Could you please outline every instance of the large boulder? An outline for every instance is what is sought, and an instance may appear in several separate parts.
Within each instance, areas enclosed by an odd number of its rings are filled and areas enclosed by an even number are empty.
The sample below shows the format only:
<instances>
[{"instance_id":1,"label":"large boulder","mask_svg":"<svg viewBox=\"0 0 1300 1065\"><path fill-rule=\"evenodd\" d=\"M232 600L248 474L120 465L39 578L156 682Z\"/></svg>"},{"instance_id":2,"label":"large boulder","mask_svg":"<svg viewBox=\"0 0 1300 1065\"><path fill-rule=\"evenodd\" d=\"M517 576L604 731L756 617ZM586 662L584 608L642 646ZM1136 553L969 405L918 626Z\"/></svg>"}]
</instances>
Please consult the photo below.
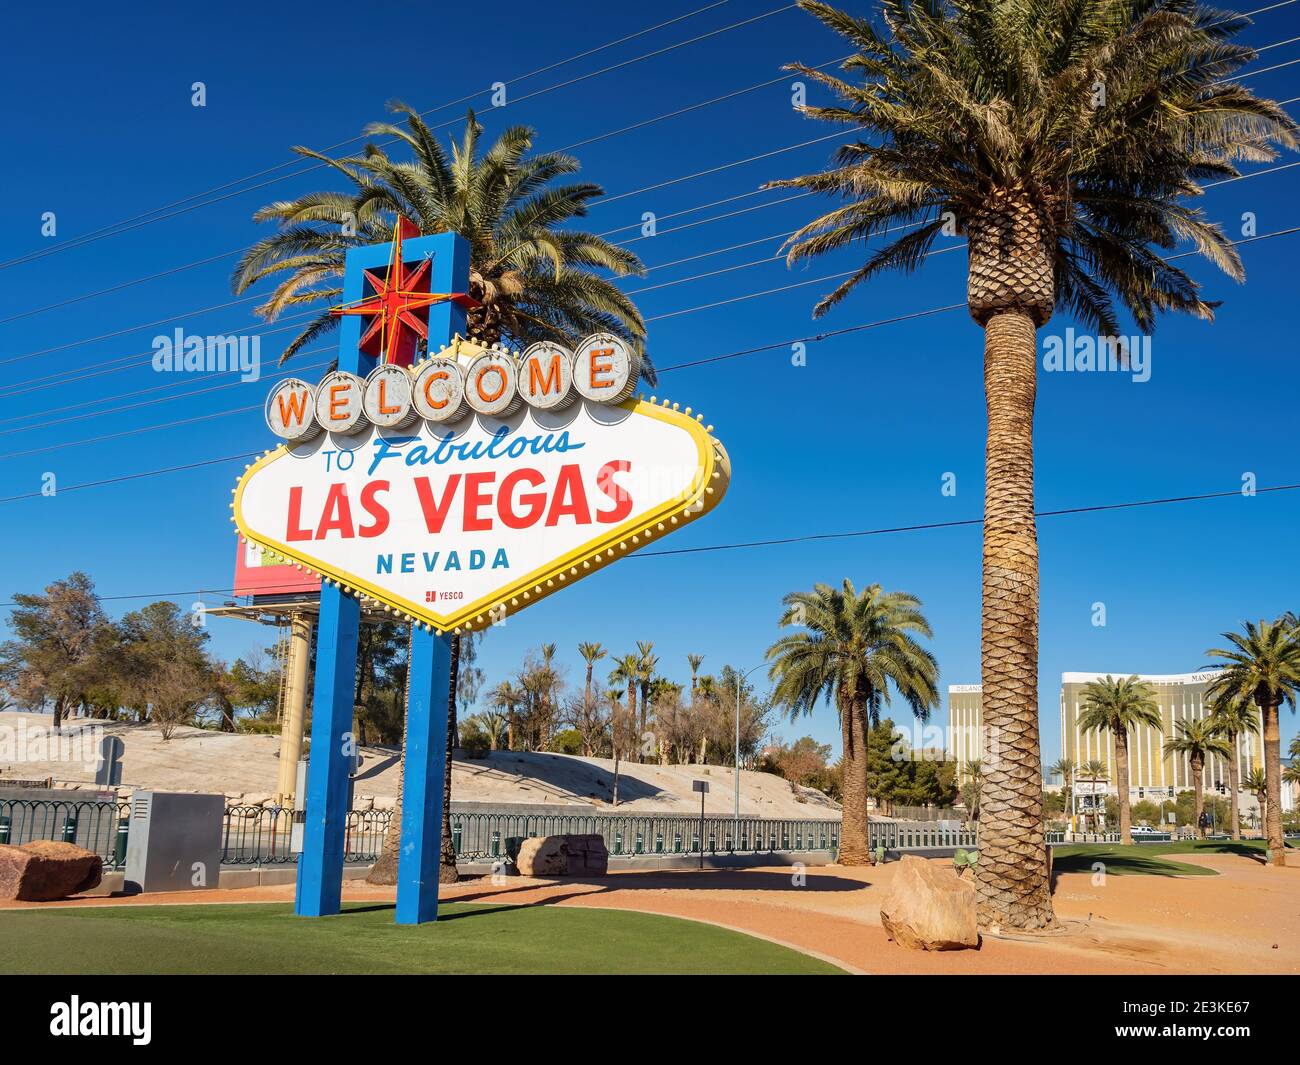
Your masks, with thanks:
<instances>
[{"instance_id":1,"label":"large boulder","mask_svg":"<svg viewBox=\"0 0 1300 1065\"><path fill-rule=\"evenodd\" d=\"M574 876L579 877L606 875L608 867L608 851L602 837L598 834L560 835L528 838L521 842L515 861L517 870L521 875L535 877Z\"/></svg>"},{"instance_id":2,"label":"large boulder","mask_svg":"<svg viewBox=\"0 0 1300 1065\"><path fill-rule=\"evenodd\" d=\"M91 890L99 885L102 875L102 859L93 852L66 842L39 840L16 846L0 845L0 900L51 901Z\"/></svg>"},{"instance_id":3,"label":"large boulder","mask_svg":"<svg viewBox=\"0 0 1300 1065\"><path fill-rule=\"evenodd\" d=\"M927 950L950 950L979 947L975 894L973 884L959 878L951 868L911 855L905 855L895 870L892 882L880 909L881 921L889 937L904 947Z\"/></svg>"}]
</instances>

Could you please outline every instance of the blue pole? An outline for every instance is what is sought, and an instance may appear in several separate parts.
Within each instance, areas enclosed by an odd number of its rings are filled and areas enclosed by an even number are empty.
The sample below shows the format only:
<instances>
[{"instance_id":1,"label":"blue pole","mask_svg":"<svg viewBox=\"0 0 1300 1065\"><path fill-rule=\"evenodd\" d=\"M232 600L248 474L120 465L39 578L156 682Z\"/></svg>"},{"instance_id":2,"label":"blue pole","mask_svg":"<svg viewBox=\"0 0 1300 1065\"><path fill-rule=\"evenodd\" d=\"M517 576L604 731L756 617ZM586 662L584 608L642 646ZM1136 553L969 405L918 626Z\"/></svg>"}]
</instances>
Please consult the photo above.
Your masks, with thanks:
<instances>
[{"instance_id":1,"label":"blue pole","mask_svg":"<svg viewBox=\"0 0 1300 1065\"><path fill-rule=\"evenodd\" d=\"M340 911L348 790L349 757L353 745L352 718L361 604L335 586L323 585L317 636L317 655L303 851L299 859L295 912L304 917L336 914ZM413 924L436 918L442 792L441 775L445 756L446 702L450 679L450 637L416 630L410 666L411 689L399 865L398 921ZM404 241L407 261L425 254L432 259L431 292L464 292L468 290L469 246L458 234L443 234ZM391 245L381 243L347 251L342 302L353 303L365 296L365 270L385 268L391 255ZM360 351L360 318L347 315L340 323L338 368L365 377L375 360ZM428 318L430 348L434 351L466 328L465 309L450 302L431 306ZM431 845L432 877L423 866ZM421 749L413 755L412 738L420 733Z\"/></svg>"},{"instance_id":2,"label":"blue pole","mask_svg":"<svg viewBox=\"0 0 1300 1065\"><path fill-rule=\"evenodd\" d=\"M406 729L406 749L403 780L401 834L397 879L396 918L397 924L417 924L437 920L443 799L443 782L449 710L448 702L451 659L451 635L430 632L422 628L413 632L410 667L411 680Z\"/></svg>"},{"instance_id":3,"label":"blue pole","mask_svg":"<svg viewBox=\"0 0 1300 1065\"><path fill-rule=\"evenodd\" d=\"M300 916L326 916L340 912L351 744L356 660L360 618L360 603L334 586L323 585L317 634L317 653L303 851L299 859L295 911Z\"/></svg>"}]
</instances>

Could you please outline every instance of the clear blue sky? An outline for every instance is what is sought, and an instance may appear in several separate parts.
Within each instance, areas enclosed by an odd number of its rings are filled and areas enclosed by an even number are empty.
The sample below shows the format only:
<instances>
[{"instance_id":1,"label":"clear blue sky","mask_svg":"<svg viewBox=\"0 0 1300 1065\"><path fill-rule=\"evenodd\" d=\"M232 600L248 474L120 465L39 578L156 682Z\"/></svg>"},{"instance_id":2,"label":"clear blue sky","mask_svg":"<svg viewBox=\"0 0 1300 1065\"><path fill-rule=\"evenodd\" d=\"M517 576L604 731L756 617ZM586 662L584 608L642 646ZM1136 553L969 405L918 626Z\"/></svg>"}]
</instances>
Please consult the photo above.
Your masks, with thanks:
<instances>
[{"instance_id":1,"label":"clear blue sky","mask_svg":"<svg viewBox=\"0 0 1300 1065\"><path fill-rule=\"evenodd\" d=\"M616 195L834 133L794 113L785 61L825 64L848 49L804 14L791 10L539 96L525 95L782 6L736 0L529 80L517 76L704 5L701 0L646 7L502 0L477 24L472 9L383 0L360 7L328 1L302 4L20 6L9 13L10 56L0 70L9 177L0 207L1 259L22 256L285 162L292 143L323 148L355 135L395 97L427 110L472 93L488 130L523 122L538 129L538 148L558 148L776 78L775 84L576 149L586 176ZM724 505L662 546L680 547L974 518L981 512L984 419L980 331L960 310L809 345L807 367L793 368L788 348L663 374L658 394L703 411L733 455L734 481ZM1300 482L1294 432L1297 391L1296 234L1244 247L1249 282L1240 288L1200 263L1193 270L1223 307L1215 324L1166 319L1154 337L1152 379L1139 385L1120 375L1040 374L1037 427L1037 499L1042 510L1236 489L1247 470L1264 486ZM1042 520L1041 698L1044 758L1057 757L1059 674L1063 670L1179 672L1199 667L1221 631L1298 605L1300 491ZM577 641L599 639L618 653L653 639L665 671L684 681L688 651L706 654L705 669L757 665L775 636L782 594L846 576L919 594L933 623L943 685L979 681L980 532L974 527L657 558L631 558L492 630L482 651L490 683L516 667L529 647L557 640L578 679ZM0 325L0 388L105 364L106 373L49 391L6 395L0 406L0 497L36 491L46 470L66 486L265 448L271 440L256 410L96 443L60 444L261 404L267 385L196 379L119 402L166 401L107 415L102 403L49 417L90 416L42 427L42 410L166 385L144 358L158 332L229 333L257 328L249 302L199 315L195 310L231 301L228 258ZM590 226L632 238L646 210L659 214L661 235L632 244L651 268L754 240L754 245L658 269L625 287L663 286L636 296L650 323L650 352L661 367L962 301L964 253L937 255L918 275L878 280L816 325L809 313L824 283L706 309L696 308L851 268L854 254L791 273L781 260L684 281L776 254L781 237L815 212L809 197L670 232L666 230L788 197L770 192L700 209L826 162L833 142L822 142L595 207ZM229 588L234 550L227 506L238 462L1 505L0 592L33 591L77 568L90 572L105 597ZM340 183L296 164L232 187L220 202L0 271L0 319L238 248L265 234L250 218L263 203ZM1204 208L1236 235L1243 212L1255 212L1260 234L1300 225L1300 166L1208 191ZM1245 39L1260 46L1300 36L1300 3L1261 13ZM235 621L212 621L214 651L232 658L268 641L269 632ZM1300 64L1246 80L1277 100L1300 96ZM839 743L830 710L782 731ZM1252 70L1300 59L1300 41L1266 50ZM487 85L506 81L509 106L492 110ZM267 336L262 353L271 364L289 332ZM453 129L463 103L429 115ZM57 214L57 237L41 237L42 213ZM207 107L190 106L193 82L206 83ZM150 601L144 597L107 603L115 614ZM1105 628L1090 623L1096 601L1108 608ZM940 494L946 472L956 474L957 495Z\"/></svg>"}]
</instances>

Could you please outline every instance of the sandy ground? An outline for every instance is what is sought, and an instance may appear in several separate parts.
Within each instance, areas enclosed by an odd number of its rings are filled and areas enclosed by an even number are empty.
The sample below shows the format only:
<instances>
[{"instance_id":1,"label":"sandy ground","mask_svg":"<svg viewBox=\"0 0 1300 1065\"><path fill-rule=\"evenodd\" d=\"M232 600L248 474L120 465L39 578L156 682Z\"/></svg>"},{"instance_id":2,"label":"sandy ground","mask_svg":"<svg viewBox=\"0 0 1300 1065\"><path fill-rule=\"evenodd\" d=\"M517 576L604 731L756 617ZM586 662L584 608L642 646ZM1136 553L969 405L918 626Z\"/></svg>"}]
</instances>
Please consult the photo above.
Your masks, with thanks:
<instances>
[{"instance_id":1,"label":"sandy ground","mask_svg":"<svg viewBox=\"0 0 1300 1065\"><path fill-rule=\"evenodd\" d=\"M490 904L586 906L623 908L706 921L767 938L867 974L1173 974L1248 973L1300 974L1300 866L1273 870L1242 856L1177 856L1180 860L1217 869L1218 877L1111 876L1096 884L1090 874L1060 874L1053 895L1062 932L1030 940L984 935L979 951L932 953L908 950L888 941L879 921L879 904L898 865L870 868L810 867L799 885L789 867L693 872L618 873L601 880L555 882L509 876L496 884L480 878L443 889L443 899ZM106 899L70 900L41 907L292 901L293 887L285 886ZM392 890L349 882L343 895L347 901L392 900ZM0 908L29 907L33 904L0 904Z\"/></svg>"},{"instance_id":2,"label":"sandy ground","mask_svg":"<svg viewBox=\"0 0 1300 1065\"><path fill-rule=\"evenodd\" d=\"M270 800L277 782L279 738L273 735L229 734L181 726L167 742L154 727L119 722L89 722L75 718L64 726L71 758L48 760L34 730L49 728L50 715L0 711L0 729L13 740L0 743L0 779L54 779L92 789L98 743L74 744L76 731L88 725L123 739L123 798L132 788L213 793L256 804ZM456 800L471 801L608 807L612 797L613 760L528 752L491 752L485 760L457 758L453 768L453 795ZM699 794L692 791L692 780L704 779L712 782L705 806L710 814L733 813L734 773L728 767L644 765L623 761L620 767L620 814L699 814ZM840 807L815 789L800 789L797 797L788 783L775 775L741 771L741 816L792 819L838 817ZM362 747L363 762L356 788L360 808L391 806L397 793L399 752L394 748Z\"/></svg>"}]
</instances>

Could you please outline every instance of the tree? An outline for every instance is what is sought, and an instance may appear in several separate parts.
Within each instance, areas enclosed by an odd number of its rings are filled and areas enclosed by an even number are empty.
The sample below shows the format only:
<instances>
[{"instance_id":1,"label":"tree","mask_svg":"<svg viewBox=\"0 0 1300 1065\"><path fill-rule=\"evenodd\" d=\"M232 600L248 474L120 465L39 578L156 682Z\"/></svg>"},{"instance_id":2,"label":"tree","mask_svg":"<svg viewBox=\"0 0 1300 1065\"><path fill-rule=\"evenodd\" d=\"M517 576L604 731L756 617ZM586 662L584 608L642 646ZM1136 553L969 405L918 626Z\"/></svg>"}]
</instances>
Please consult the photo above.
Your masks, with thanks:
<instances>
[{"instance_id":1,"label":"tree","mask_svg":"<svg viewBox=\"0 0 1300 1065\"><path fill-rule=\"evenodd\" d=\"M1243 786L1254 795L1259 804L1261 816L1260 822L1262 829L1268 824L1268 787L1267 776L1263 768L1258 766L1252 766L1243 781ZM1266 827L1262 834L1267 838Z\"/></svg>"},{"instance_id":2,"label":"tree","mask_svg":"<svg viewBox=\"0 0 1300 1065\"><path fill-rule=\"evenodd\" d=\"M16 638L0 646L0 683L11 698L20 705L35 708L52 707L54 728L59 730L66 712L86 704L89 690L101 679L111 663L103 652L105 642L112 640L112 628L102 610L91 579L78 570L65 579L48 584L43 595L16 593L8 625Z\"/></svg>"},{"instance_id":3,"label":"tree","mask_svg":"<svg viewBox=\"0 0 1300 1065\"><path fill-rule=\"evenodd\" d=\"M867 798L867 735L869 724L893 688L921 721L938 702L938 668L933 656L912 635L933 636L916 597L904 592L886 592L874 583L860 593L847 578L839 589L818 583L811 592L795 592L785 595L781 626L800 626L802 630L782 637L768 649L769 676L775 683L774 702L787 708L791 718L811 712L820 698L835 706L840 720L843 756L843 823L839 862L850 865L870 864Z\"/></svg>"},{"instance_id":4,"label":"tree","mask_svg":"<svg viewBox=\"0 0 1300 1065\"><path fill-rule=\"evenodd\" d=\"M641 276L645 269L634 253L572 226L604 192L593 183L555 184L556 180L579 171L576 159L559 153L529 154L535 134L525 126L510 126L484 151L480 143L482 128L470 110L462 138L448 154L416 112L405 104L395 102L390 108L405 119L405 126L382 122L369 125L365 134L393 138L411 160L396 160L372 142L361 155L336 160L299 146L292 150L333 168L350 182L352 190L319 192L268 205L254 214L254 221L279 223L279 232L255 243L241 258L231 280L237 294L265 278L285 275L257 313L270 322L286 310L338 300L347 250L392 240L398 216L411 220L422 234L459 233L470 245L469 294L477 303L467 311L467 337L485 346L504 341L520 349L537 340L573 341L598 330L615 333L641 350L646 329L636 306L599 270L619 276ZM324 309L285 349L282 362L334 328L340 320ZM646 363L643 372L653 384L653 370Z\"/></svg>"},{"instance_id":5,"label":"tree","mask_svg":"<svg viewBox=\"0 0 1300 1065\"><path fill-rule=\"evenodd\" d=\"M1087 780L1090 785L1089 794L1094 800L1097 793L1096 785L1106 778L1106 765L1098 759L1091 759L1079 766L1077 779L1081 781ZM1097 806L1086 807L1085 822L1088 818L1097 819Z\"/></svg>"},{"instance_id":6,"label":"tree","mask_svg":"<svg viewBox=\"0 0 1300 1065\"><path fill-rule=\"evenodd\" d=\"M616 690L608 693L611 704L611 737L614 766L612 801L614 807L618 806L618 790L621 759L632 749L638 746L639 735L634 737L637 723L637 685L640 668L640 656L636 654L627 654L615 660L615 667L609 678L610 685L617 689L619 685L626 685L626 705L620 708Z\"/></svg>"},{"instance_id":7,"label":"tree","mask_svg":"<svg viewBox=\"0 0 1300 1065\"><path fill-rule=\"evenodd\" d=\"M1205 834L1202 823L1203 801L1203 773L1206 757L1211 754L1226 758L1230 757L1231 751L1227 743L1207 718L1176 722L1177 735L1164 743L1165 756L1188 754L1195 799L1195 823L1198 835L1203 838Z\"/></svg>"},{"instance_id":8,"label":"tree","mask_svg":"<svg viewBox=\"0 0 1300 1065\"><path fill-rule=\"evenodd\" d=\"M505 711L506 721L507 750L515 750L516 728L516 709L525 703L528 694L508 680L503 680L489 693L488 700L490 707Z\"/></svg>"},{"instance_id":9,"label":"tree","mask_svg":"<svg viewBox=\"0 0 1300 1065\"><path fill-rule=\"evenodd\" d=\"M778 744L767 751L766 756L779 774L793 785L816 787L818 781L824 778L828 768L831 745L819 743L810 736L804 736L789 744Z\"/></svg>"},{"instance_id":10,"label":"tree","mask_svg":"<svg viewBox=\"0 0 1300 1065\"><path fill-rule=\"evenodd\" d=\"M584 659L585 669L584 700L589 705L592 699L592 689L594 665L608 655L607 649L598 642L580 642L578 646L579 655Z\"/></svg>"},{"instance_id":11,"label":"tree","mask_svg":"<svg viewBox=\"0 0 1300 1065\"><path fill-rule=\"evenodd\" d=\"M842 203L790 237L791 265L894 233L814 308L820 316L882 270L919 268L941 235L967 238L967 309L984 334L984 376L988 421L985 475L982 636L983 724L999 741L1001 756L987 766L975 886L982 921L1028 930L1054 925L1044 841L1037 698L1039 585L1033 478L1033 418L1036 388L1036 333L1060 306L1103 337L1118 337L1117 301L1148 334L1160 312L1183 311L1209 321L1215 305L1201 298L1196 282L1161 253L1184 241L1235 280L1244 276L1239 257L1223 232L1183 202L1205 177L1235 177L1234 159L1272 159L1269 142L1297 145L1297 126L1278 104L1256 98L1230 76L1256 54L1231 40L1249 21L1178 1L1092 0L1050 4L1011 0L992 3L881 1L885 30L813 0L800 5L850 41L857 53L842 64L852 81L799 64L790 68L838 96L835 105L802 107L812 118L856 125L863 138L840 148L829 170L767 185L836 196Z\"/></svg>"},{"instance_id":12,"label":"tree","mask_svg":"<svg viewBox=\"0 0 1300 1065\"><path fill-rule=\"evenodd\" d=\"M1208 693L1211 698L1251 699L1260 710L1263 726L1264 768L1267 780L1267 837L1271 864L1281 866L1285 864L1284 841L1282 822L1279 708L1284 702L1295 712L1296 690L1300 685L1300 630L1284 617L1272 622L1261 620L1257 625L1246 621L1243 633L1226 632L1222 634L1232 645L1230 649L1211 648L1206 655L1228 663L1221 674L1211 683Z\"/></svg>"},{"instance_id":13,"label":"tree","mask_svg":"<svg viewBox=\"0 0 1300 1065\"><path fill-rule=\"evenodd\" d=\"M966 764L966 778L960 789L963 802L966 806L971 821L979 822L984 777L982 759L971 759Z\"/></svg>"},{"instance_id":14,"label":"tree","mask_svg":"<svg viewBox=\"0 0 1300 1065\"><path fill-rule=\"evenodd\" d=\"M1063 801L1063 810L1069 811L1072 782L1076 768L1072 760L1062 757L1049 768L1049 773L1060 777L1062 781L1062 788L1061 793Z\"/></svg>"},{"instance_id":15,"label":"tree","mask_svg":"<svg viewBox=\"0 0 1300 1065\"><path fill-rule=\"evenodd\" d=\"M653 683L659 657L653 654L653 643L648 641L639 641L637 645L638 650L637 683L641 698L639 715L639 727L640 737L644 740L648 727L650 691ZM645 761L643 753L638 760Z\"/></svg>"},{"instance_id":16,"label":"tree","mask_svg":"<svg viewBox=\"0 0 1300 1065\"><path fill-rule=\"evenodd\" d=\"M116 670L124 705L135 710L140 720L149 720L158 726L165 740L170 738L178 725L193 722L200 707L213 692L213 668L205 647L210 637L205 629L195 624L193 616L182 611L174 602L159 601L124 616L119 624Z\"/></svg>"},{"instance_id":17,"label":"tree","mask_svg":"<svg viewBox=\"0 0 1300 1065\"><path fill-rule=\"evenodd\" d=\"M1135 675L1117 679L1108 674L1103 680L1089 682L1084 686L1077 726L1080 731L1110 732L1114 739L1116 778L1121 844L1132 844L1129 781L1128 732L1143 725L1159 730L1162 724L1153 691Z\"/></svg>"},{"instance_id":18,"label":"tree","mask_svg":"<svg viewBox=\"0 0 1300 1065\"><path fill-rule=\"evenodd\" d=\"M1229 762L1230 828L1232 840L1240 840L1239 796L1240 753L1238 740L1240 736L1257 734L1259 729L1259 717L1248 699L1221 696L1211 702L1210 721L1216 731L1224 737L1231 751Z\"/></svg>"}]
</instances>

